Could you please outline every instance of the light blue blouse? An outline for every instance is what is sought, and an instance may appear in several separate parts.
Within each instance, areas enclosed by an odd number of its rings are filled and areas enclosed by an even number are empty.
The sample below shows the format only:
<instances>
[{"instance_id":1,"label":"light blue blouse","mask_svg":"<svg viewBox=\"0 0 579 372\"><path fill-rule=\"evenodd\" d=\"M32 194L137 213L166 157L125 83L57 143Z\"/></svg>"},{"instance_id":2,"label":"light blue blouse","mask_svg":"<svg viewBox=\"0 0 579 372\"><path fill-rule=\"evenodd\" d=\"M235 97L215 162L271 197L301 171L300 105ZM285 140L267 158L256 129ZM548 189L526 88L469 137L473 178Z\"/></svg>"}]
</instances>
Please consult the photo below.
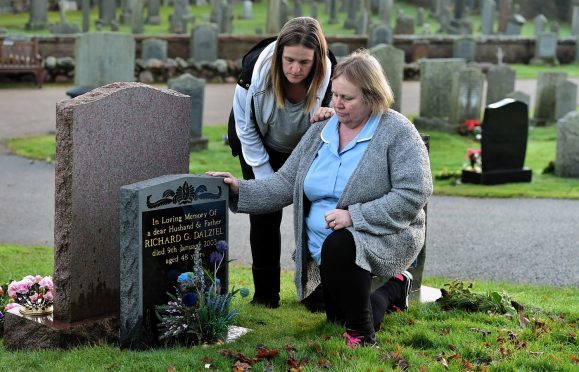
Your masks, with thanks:
<instances>
[{"instance_id":1,"label":"light blue blouse","mask_svg":"<svg viewBox=\"0 0 579 372\"><path fill-rule=\"evenodd\" d=\"M326 237L332 232L331 228L326 228L325 213L336 208L337 203L351 175L358 165L378 125L380 116L371 116L360 132L342 151L338 152L339 142L338 119L335 114L326 124L321 133L323 143L307 173L304 183L304 192L311 205L309 213L306 217L306 229L310 254L317 264L321 265L321 247Z\"/></svg>"}]
</instances>

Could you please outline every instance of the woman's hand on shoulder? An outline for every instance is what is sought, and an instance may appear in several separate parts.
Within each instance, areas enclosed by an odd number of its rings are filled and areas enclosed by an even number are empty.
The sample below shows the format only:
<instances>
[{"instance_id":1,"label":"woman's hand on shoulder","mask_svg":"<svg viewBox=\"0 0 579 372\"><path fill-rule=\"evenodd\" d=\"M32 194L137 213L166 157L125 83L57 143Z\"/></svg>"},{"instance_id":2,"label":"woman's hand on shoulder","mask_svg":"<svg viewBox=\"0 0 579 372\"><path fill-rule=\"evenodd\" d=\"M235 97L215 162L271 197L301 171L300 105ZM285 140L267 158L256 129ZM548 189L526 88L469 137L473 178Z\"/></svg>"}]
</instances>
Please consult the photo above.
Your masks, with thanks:
<instances>
[{"instance_id":1,"label":"woman's hand on shoulder","mask_svg":"<svg viewBox=\"0 0 579 372\"><path fill-rule=\"evenodd\" d=\"M239 193L239 183L238 179L228 172L227 172L208 171L204 173L209 176L216 177L223 177L224 179L223 178L224 183L228 185L230 189L231 192L236 195Z\"/></svg>"},{"instance_id":2,"label":"woman's hand on shoulder","mask_svg":"<svg viewBox=\"0 0 579 372\"><path fill-rule=\"evenodd\" d=\"M310 119L310 123L314 124L313 123L325 120L331 118L334 114L335 112L333 108L327 107L319 107L314 114Z\"/></svg>"}]
</instances>

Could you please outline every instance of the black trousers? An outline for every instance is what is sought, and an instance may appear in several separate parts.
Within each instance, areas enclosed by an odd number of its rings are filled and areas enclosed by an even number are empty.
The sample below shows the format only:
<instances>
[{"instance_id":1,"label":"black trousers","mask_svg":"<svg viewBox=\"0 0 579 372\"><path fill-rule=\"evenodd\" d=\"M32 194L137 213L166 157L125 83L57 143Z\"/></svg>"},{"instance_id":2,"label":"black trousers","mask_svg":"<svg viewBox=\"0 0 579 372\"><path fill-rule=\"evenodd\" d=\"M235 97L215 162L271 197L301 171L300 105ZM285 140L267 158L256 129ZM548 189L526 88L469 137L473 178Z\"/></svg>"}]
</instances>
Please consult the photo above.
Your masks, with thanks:
<instances>
[{"instance_id":1,"label":"black trousers","mask_svg":"<svg viewBox=\"0 0 579 372\"><path fill-rule=\"evenodd\" d=\"M373 334L375 329L379 329L385 313L390 305L401 296L403 288L399 281L393 280L389 281L375 291L371 293L372 274L355 264L356 249L355 242L351 233L344 228L333 232L327 237L322 246L320 270L326 315L329 321L342 324L349 328L368 335Z\"/></svg>"},{"instance_id":2,"label":"black trousers","mask_svg":"<svg viewBox=\"0 0 579 372\"><path fill-rule=\"evenodd\" d=\"M250 242L252 258L252 269L255 289L254 300L264 300L268 302L274 302L279 301L280 283L280 271L281 237L280 229L282 218L282 210L271 213L256 215L250 215ZM290 154L288 153L281 153L266 147L270 160L270 164L275 172L282 167ZM239 154L239 159L244 179L256 179L252 169L245 161L242 154Z\"/></svg>"}]
</instances>

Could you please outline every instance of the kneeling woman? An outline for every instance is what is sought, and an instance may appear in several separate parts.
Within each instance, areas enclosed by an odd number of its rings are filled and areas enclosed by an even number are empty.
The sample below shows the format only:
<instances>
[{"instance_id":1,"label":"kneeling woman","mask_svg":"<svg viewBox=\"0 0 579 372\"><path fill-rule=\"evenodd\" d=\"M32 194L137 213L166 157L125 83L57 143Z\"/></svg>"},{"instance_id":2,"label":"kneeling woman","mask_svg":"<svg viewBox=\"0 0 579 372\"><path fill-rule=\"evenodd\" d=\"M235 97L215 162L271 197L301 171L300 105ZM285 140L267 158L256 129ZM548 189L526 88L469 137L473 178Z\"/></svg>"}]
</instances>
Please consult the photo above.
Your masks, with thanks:
<instances>
[{"instance_id":1,"label":"kneeling woman","mask_svg":"<svg viewBox=\"0 0 579 372\"><path fill-rule=\"evenodd\" d=\"M304 302L321 286L328 320L344 324L346 328L344 335L349 346L375 344L375 329L379 328L385 312L393 305L404 308L411 276L403 273L418 255L425 238L425 216L423 208L432 192L432 180L427 150L417 130L404 116L389 108L393 101L393 95L378 61L363 50L344 58L336 67L332 81L332 103L336 114L328 120L312 125L282 168L265 179L241 181L226 172L206 172L212 176L222 176L230 188L232 197L231 206L233 211L256 214L277 210L293 203L296 245L295 262L295 282L299 299ZM373 277L394 278L372 293L371 288Z\"/></svg>"}]
</instances>

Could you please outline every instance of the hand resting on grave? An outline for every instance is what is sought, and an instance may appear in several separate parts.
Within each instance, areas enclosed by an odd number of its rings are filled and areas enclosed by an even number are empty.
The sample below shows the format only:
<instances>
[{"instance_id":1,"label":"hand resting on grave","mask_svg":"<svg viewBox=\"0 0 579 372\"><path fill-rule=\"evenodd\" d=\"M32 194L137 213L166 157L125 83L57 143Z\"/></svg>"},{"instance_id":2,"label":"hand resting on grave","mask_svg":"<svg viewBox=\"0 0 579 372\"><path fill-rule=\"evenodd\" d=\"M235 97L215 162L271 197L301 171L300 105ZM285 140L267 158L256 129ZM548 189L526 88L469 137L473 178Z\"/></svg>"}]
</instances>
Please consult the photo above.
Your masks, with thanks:
<instances>
[{"instance_id":1,"label":"hand resting on grave","mask_svg":"<svg viewBox=\"0 0 579 372\"><path fill-rule=\"evenodd\" d=\"M236 195L239 193L239 183L238 179L228 172L208 171L204 173L209 176L216 177L224 177L223 182L228 185L230 189L230 192Z\"/></svg>"}]
</instances>

